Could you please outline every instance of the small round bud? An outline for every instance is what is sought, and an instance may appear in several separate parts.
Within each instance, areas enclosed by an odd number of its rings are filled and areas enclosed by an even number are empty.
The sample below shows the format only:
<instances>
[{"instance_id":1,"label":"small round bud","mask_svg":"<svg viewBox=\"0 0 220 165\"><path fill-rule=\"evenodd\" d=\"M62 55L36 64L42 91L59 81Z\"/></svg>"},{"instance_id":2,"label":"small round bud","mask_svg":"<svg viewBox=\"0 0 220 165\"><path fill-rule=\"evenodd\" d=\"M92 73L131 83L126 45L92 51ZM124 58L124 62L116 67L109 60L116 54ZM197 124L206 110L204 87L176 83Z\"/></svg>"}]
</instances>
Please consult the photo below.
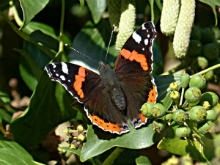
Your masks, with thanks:
<instances>
[{"instance_id":1,"label":"small round bud","mask_svg":"<svg viewBox=\"0 0 220 165\"><path fill-rule=\"evenodd\" d=\"M206 85L206 80L202 75L198 74L197 75L193 75L190 80L189 85L189 87L198 87L199 89L203 89Z\"/></svg>"},{"instance_id":2,"label":"small round bud","mask_svg":"<svg viewBox=\"0 0 220 165\"><path fill-rule=\"evenodd\" d=\"M164 120L154 120L153 123L153 130L157 131L159 133L163 130L165 129L166 124Z\"/></svg>"},{"instance_id":3,"label":"small round bud","mask_svg":"<svg viewBox=\"0 0 220 165\"><path fill-rule=\"evenodd\" d=\"M198 40L190 40L189 47L188 46L187 56L194 57L200 55L202 50L202 43Z\"/></svg>"},{"instance_id":4,"label":"small round bud","mask_svg":"<svg viewBox=\"0 0 220 165\"><path fill-rule=\"evenodd\" d=\"M189 127L183 126L181 126L176 129L176 134L180 139L182 138L186 139L185 138L189 137L190 133L191 133L191 129Z\"/></svg>"},{"instance_id":5,"label":"small round bud","mask_svg":"<svg viewBox=\"0 0 220 165\"><path fill-rule=\"evenodd\" d=\"M77 138L77 140L82 141L86 140L85 139L85 136L83 134L79 134Z\"/></svg>"},{"instance_id":6,"label":"small round bud","mask_svg":"<svg viewBox=\"0 0 220 165\"><path fill-rule=\"evenodd\" d=\"M199 88L197 87L190 87L190 88L186 90L185 94L185 98L188 102L189 103L194 103L199 101L201 96L201 92Z\"/></svg>"},{"instance_id":7,"label":"small round bud","mask_svg":"<svg viewBox=\"0 0 220 165\"><path fill-rule=\"evenodd\" d=\"M146 102L148 103L143 104L141 108L141 111L144 116L148 118L152 118L153 117L151 113L152 109L155 104L150 102Z\"/></svg>"},{"instance_id":8,"label":"small round bud","mask_svg":"<svg viewBox=\"0 0 220 165\"><path fill-rule=\"evenodd\" d=\"M173 81L170 85L170 89L173 90L178 90L178 83L174 82Z\"/></svg>"},{"instance_id":9,"label":"small round bud","mask_svg":"<svg viewBox=\"0 0 220 165\"><path fill-rule=\"evenodd\" d=\"M201 38L201 27L194 24L192 28L190 39L193 40L200 40Z\"/></svg>"},{"instance_id":10,"label":"small round bud","mask_svg":"<svg viewBox=\"0 0 220 165\"><path fill-rule=\"evenodd\" d=\"M180 77L181 86L184 88L186 88L188 86L190 79L190 78L189 74L185 73Z\"/></svg>"},{"instance_id":11,"label":"small round bud","mask_svg":"<svg viewBox=\"0 0 220 165\"><path fill-rule=\"evenodd\" d=\"M73 140L70 146L70 149L74 149L75 150L79 148L80 143L75 140Z\"/></svg>"},{"instance_id":12,"label":"small round bud","mask_svg":"<svg viewBox=\"0 0 220 165\"><path fill-rule=\"evenodd\" d=\"M201 42L204 44L212 42L215 38L215 34L213 30L211 29L213 28L208 27L206 28L202 28L201 31Z\"/></svg>"},{"instance_id":13,"label":"small round bud","mask_svg":"<svg viewBox=\"0 0 220 165\"><path fill-rule=\"evenodd\" d=\"M165 108L162 104L158 103L154 104L154 105L152 109L151 113L154 118L157 118L165 115L166 111Z\"/></svg>"},{"instance_id":14,"label":"small round bud","mask_svg":"<svg viewBox=\"0 0 220 165\"><path fill-rule=\"evenodd\" d=\"M193 58L191 64L191 69L195 71L205 70L203 69L207 68L208 64L208 60L204 57L200 56Z\"/></svg>"},{"instance_id":15,"label":"small round bud","mask_svg":"<svg viewBox=\"0 0 220 165\"><path fill-rule=\"evenodd\" d=\"M166 114L165 119L167 122L172 122L173 118L173 114L169 113L170 114Z\"/></svg>"},{"instance_id":16,"label":"small round bud","mask_svg":"<svg viewBox=\"0 0 220 165\"><path fill-rule=\"evenodd\" d=\"M207 122L199 124L198 125L198 130L201 134L205 135L204 134L212 132L211 131L211 129L214 124L212 121L207 121Z\"/></svg>"},{"instance_id":17,"label":"small round bud","mask_svg":"<svg viewBox=\"0 0 220 165\"><path fill-rule=\"evenodd\" d=\"M179 159L173 155L172 157L167 160L167 165L177 165L179 163Z\"/></svg>"},{"instance_id":18,"label":"small round bud","mask_svg":"<svg viewBox=\"0 0 220 165\"><path fill-rule=\"evenodd\" d=\"M206 80L211 80L213 78L214 74L213 70L212 70L208 72L204 75L204 76Z\"/></svg>"},{"instance_id":19,"label":"small round bud","mask_svg":"<svg viewBox=\"0 0 220 165\"><path fill-rule=\"evenodd\" d=\"M210 44L206 44L203 48L202 52L207 59L211 61L217 59L217 58L219 55L219 50L218 46L214 43L208 43Z\"/></svg>"},{"instance_id":20,"label":"small round bud","mask_svg":"<svg viewBox=\"0 0 220 165\"><path fill-rule=\"evenodd\" d=\"M203 122L206 118L207 114L207 111L201 106L195 106L190 109L189 116L191 120L196 122L199 123Z\"/></svg>"},{"instance_id":21,"label":"small round bud","mask_svg":"<svg viewBox=\"0 0 220 165\"><path fill-rule=\"evenodd\" d=\"M180 109L176 110L173 114L173 120L179 124L182 124L186 121L187 117L187 116L184 110Z\"/></svg>"},{"instance_id":22,"label":"small round bud","mask_svg":"<svg viewBox=\"0 0 220 165\"><path fill-rule=\"evenodd\" d=\"M205 92L207 93L203 93L200 100L200 102L203 106L204 101L208 101L211 106L210 108L215 107L217 104L219 100L218 96L213 92Z\"/></svg>"},{"instance_id":23,"label":"small round bud","mask_svg":"<svg viewBox=\"0 0 220 165\"><path fill-rule=\"evenodd\" d=\"M215 110L213 109L209 109L211 110L207 110L207 115L206 120L215 121L217 119L217 115Z\"/></svg>"},{"instance_id":24,"label":"small round bud","mask_svg":"<svg viewBox=\"0 0 220 165\"><path fill-rule=\"evenodd\" d=\"M170 93L170 97L175 101L178 101L180 97L180 95L178 91L173 91Z\"/></svg>"},{"instance_id":25,"label":"small round bud","mask_svg":"<svg viewBox=\"0 0 220 165\"><path fill-rule=\"evenodd\" d=\"M84 129L82 125L78 125L77 128L78 133L80 133L84 131Z\"/></svg>"}]
</instances>

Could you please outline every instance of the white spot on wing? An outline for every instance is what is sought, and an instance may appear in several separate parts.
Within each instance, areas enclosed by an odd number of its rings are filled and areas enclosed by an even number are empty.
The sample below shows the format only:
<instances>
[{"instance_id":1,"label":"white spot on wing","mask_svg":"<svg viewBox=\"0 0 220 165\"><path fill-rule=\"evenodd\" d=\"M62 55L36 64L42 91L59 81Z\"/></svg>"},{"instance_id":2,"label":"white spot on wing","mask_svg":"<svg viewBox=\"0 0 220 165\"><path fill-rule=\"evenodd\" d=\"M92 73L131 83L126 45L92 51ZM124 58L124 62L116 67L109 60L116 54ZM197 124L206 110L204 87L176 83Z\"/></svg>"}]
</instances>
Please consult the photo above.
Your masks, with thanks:
<instances>
[{"instance_id":1,"label":"white spot on wing","mask_svg":"<svg viewBox=\"0 0 220 165\"><path fill-rule=\"evenodd\" d=\"M56 72L56 76L59 76L58 72L57 74Z\"/></svg>"},{"instance_id":2,"label":"white spot on wing","mask_svg":"<svg viewBox=\"0 0 220 165\"><path fill-rule=\"evenodd\" d=\"M66 79L64 75L62 75L60 76L61 80L65 81Z\"/></svg>"},{"instance_id":3,"label":"white spot on wing","mask_svg":"<svg viewBox=\"0 0 220 165\"><path fill-rule=\"evenodd\" d=\"M56 66L53 62L52 64L52 65L55 70Z\"/></svg>"},{"instance_id":4,"label":"white spot on wing","mask_svg":"<svg viewBox=\"0 0 220 165\"><path fill-rule=\"evenodd\" d=\"M146 24L142 24L142 29L145 30L146 28L144 25Z\"/></svg>"},{"instance_id":5,"label":"white spot on wing","mask_svg":"<svg viewBox=\"0 0 220 165\"><path fill-rule=\"evenodd\" d=\"M68 74L68 67L66 63L62 62L61 63L62 67L62 71L66 74Z\"/></svg>"},{"instance_id":6,"label":"white spot on wing","mask_svg":"<svg viewBox=\"0 0 220 165\"><path fill-rule=\"evenodd\" d=\"M132 36L135 41L136 41L139 45L142 39L140 35L138 35L135 31Z\"/></svg>"},{"instance_id":7,"label":"white spot on wing","mask_svg":"<svg viewBox=\"0 0 220 165\"><path fill-rule=\"evenodd\" d=\"M145 39L144 42L145 45L148 45L148 39Z\"/></svg>"},{"instance_id":8,"label":"white spot on wing","mask_svg":"<svg viewBox=\"0 0 220 165\"><path fill-rule=\"evenodd\" d=\"M147 38L150 38L150 34L147 34Z\"/></svg>"},{"instance_id":9,"label":"white spot on wing","mask_svg":"<svg viewBox=\"0 0 220 165\"><path fill-rule=\"evenodd\" d=\"M145 49L143 46L142 50L144 51Z\"/></svg>"}]
</instances>

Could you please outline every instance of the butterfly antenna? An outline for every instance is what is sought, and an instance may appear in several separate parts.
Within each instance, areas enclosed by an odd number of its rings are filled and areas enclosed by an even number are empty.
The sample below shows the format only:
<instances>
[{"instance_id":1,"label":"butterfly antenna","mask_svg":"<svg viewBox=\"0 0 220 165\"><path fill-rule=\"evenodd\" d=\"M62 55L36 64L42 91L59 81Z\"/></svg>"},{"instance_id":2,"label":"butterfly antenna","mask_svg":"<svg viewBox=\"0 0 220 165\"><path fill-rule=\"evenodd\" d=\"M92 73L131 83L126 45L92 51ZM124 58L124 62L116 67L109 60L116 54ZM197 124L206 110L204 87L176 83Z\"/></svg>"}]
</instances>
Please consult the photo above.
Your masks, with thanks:
<instances>
[{"instance_id":1,"label":"butterfly antenna","mask_svg":"<svg viewBox=\"0 0 220 165\"><path fill-rule=\"evenodd\" d=\"M105 58L105 64L107 60L107 57L110 45L112 38L115 26L114 24L113 27L113 31L112 29L110 40L108 44L107 52Z\"/></svg>"},{"instance_id":2,"label":"butterfly antenna","mask_svg":"<svg viewBox=\"0 0 220 165\"><path fill-rule=\"evenodd\" d=\"M88 58L94 62L98 64L99 64L99 63L90 57L84 54L72 47L67 44L64 45L66 46L80 54L83 55L83 56Z\"/></svg>"}]
</instances>

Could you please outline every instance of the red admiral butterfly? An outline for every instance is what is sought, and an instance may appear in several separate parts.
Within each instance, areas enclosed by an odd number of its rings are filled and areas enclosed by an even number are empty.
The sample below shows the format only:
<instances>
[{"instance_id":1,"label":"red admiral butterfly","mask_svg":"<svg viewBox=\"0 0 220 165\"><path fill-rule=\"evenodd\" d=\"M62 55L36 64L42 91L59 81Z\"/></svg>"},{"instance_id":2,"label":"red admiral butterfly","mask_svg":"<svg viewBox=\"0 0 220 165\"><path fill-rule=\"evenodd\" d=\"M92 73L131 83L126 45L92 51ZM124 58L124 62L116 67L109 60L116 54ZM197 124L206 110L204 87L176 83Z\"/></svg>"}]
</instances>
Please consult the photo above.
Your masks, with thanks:
<instances>
[{"instance_id":1,"label":"red admiral butterfly","mask_svg":"<svg viewBox=\"0 0 220 165\"><path fill-rule=\"evenodd\" d=\"M147 101L155 103L158 95L157 88L154 81L154 77L149 76L153 69L153 56L152 49L153 41L156 36L156 31L153 22L147 22L131 35L124 45L118 57L113 70L107 65L100 61L99 75L90 70L80 66L69 63L52 63L46 66L46 69L51 79L62 84L70 94L76 98L80 103L84 104L84 109L88 117L92 123L105 131L118 134L126 133L130 131L128 124L129 121L136 129L147 122L147 118L142 115L140 111L141 106Z\"/></svg>"}]
</instances>

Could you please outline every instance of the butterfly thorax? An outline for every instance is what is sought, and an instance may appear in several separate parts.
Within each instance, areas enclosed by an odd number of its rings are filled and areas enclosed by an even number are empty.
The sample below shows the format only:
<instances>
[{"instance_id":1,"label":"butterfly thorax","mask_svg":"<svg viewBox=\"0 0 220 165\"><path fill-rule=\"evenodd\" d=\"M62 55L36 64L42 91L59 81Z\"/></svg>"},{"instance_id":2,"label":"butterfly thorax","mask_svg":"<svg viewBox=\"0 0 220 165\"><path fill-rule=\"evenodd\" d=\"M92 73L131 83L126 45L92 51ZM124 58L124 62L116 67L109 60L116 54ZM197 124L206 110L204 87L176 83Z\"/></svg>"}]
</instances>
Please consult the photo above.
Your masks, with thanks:
<instances>
[{"instance_id":1,"label":"butterfly thorax","mask_svg":"<svg viewBox=\"0 0 220 165\"><path fill-rule=\"evenodd\" d=\"M111 94L111 99L118 109L119 108L121 110L125 110L126 106L126 100L123 92L121 88L120 81L120 80L117 75L115 71L111 69L109 65L107 65L102 62L100 62L99 72L100 72L101 83L104 88Z\"/></svg>"}]
</instances>

